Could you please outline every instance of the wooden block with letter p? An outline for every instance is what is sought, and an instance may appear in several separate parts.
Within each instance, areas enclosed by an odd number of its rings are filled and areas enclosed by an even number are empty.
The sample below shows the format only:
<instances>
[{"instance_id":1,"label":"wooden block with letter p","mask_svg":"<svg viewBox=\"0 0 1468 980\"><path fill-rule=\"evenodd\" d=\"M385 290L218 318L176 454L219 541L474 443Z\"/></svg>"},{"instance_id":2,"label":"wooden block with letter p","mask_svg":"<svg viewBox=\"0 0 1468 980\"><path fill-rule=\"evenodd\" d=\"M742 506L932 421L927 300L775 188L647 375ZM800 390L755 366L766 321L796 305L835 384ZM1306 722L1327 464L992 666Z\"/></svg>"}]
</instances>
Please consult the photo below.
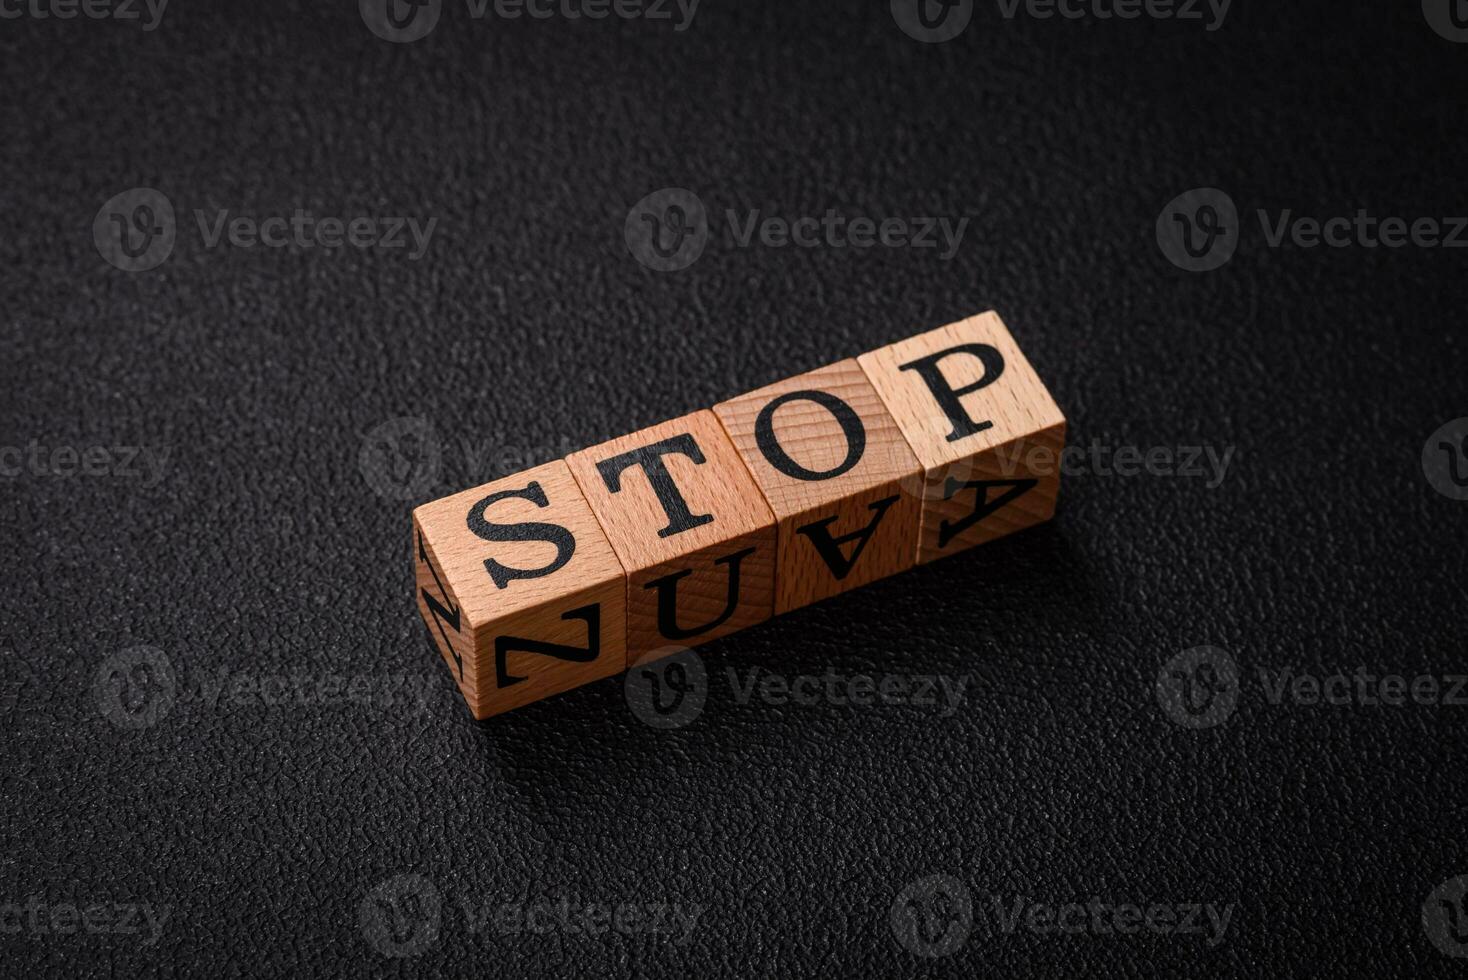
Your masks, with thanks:
<instances>
[{"instance_id":1,"label":"wooden block with letter p","mask_svg":"<svg viewBox=\"0 0 1468 980\"><path fill-rule=\"evenodd\" d=\"M850 359L770 385L713 407L779 521L775 611L782 613L913 567L921 507L921 465L856 360Z\"/></svg>"},{"instance_id":2,"label":"wooden block with letter p","mask_svg":"<svg viewBox=\"0 0 1468 980\"><path fill-rule=\"evenodd\" d=\"M1054 513L1059 482L1059 463L1065 437L1065 418L997 314L989 311L861 355L858 360L925 469L924 501L918 561L927 562L1050 519Z\"/></svg>"},{"instance_id":3,"label":"wooden block with letter p","mask_svg":"<svg viewBox=\"0 0 1468 980\"><path fill-rule=\"evenodd\" d=\"M624 570L564 461L557 461L423 505L413 513L415 570L419 610L475 717L482 719L626 669L626 595Z\"/></svg>"},{"instance_id":4,"label":"wooden block with letter p","mask_svg":"<svg viewBox=\"0 0 1468 980\"><path fill-rule=\"evenodd\" d=\"M764 621L772 614L775 561L775 527L773 515L712 411L702 410L572 454L566 460L628 574L628 660L634 664L649 653L668 647L697 645Z\"/></svg>"}]
</instances>

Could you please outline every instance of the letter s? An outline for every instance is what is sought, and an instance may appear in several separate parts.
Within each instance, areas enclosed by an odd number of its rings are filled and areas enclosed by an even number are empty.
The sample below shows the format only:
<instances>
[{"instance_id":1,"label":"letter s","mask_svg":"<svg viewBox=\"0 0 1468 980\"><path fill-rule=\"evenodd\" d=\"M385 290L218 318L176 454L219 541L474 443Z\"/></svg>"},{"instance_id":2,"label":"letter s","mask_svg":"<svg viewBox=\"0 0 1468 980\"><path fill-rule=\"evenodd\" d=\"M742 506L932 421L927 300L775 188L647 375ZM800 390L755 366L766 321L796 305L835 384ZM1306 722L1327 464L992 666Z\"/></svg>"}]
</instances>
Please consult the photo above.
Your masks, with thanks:
<instances>
[{"instance_id":1,"label":"letter s","mask_svg":"<svg viewBox=\"0 0 1468 980\"><path fill-rule=\"evenodd\" d=\"M523 542L544 541L555 545L557 553L552 562L538 569L519 569L504 565L491 558L484 561L485 568L498 588L505 589L511 580L537 578L549 575L567 564L575 553L575 539L570 530L562 526L541 522L525 522L514 524L495 524L486 520L485 513L488 507L502 500L515 498L528 500L542 508L549 506L547 496L538 482L533 481L522 490L506 490L489 495L475 504L467 514L467 528L483 540L491 542Z\"/></svg>"}]
</instances>

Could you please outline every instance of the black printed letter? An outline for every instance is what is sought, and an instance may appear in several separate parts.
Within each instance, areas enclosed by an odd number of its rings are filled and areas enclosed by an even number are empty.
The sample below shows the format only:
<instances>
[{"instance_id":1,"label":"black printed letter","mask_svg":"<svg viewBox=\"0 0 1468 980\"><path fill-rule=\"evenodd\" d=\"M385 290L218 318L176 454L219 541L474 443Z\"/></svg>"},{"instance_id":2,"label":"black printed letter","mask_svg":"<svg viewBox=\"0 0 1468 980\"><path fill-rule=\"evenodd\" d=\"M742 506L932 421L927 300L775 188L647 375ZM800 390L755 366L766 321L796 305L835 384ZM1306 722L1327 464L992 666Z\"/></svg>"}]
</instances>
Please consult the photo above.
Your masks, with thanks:
<instances>
[{"instance_id":1,"label":"black printed letter","mask_svg":"<svg viewBox=\"0 0 1468 980\"><path fill-rule=\"evenodd\" d=\"M528 541L545 541L556 545L557 555L551 563L539 569L525 570L506 566L492 559L486 559L483 564L497 587L503 589L514 579L544 577L563 567L573 556L575 549L575 538L567 528L549 523L532 522L504 525L490 523L485 518L486 508L499 501L511 498L527 499L542 508L549 506L547 497L539 483L533 481L522 490L507 490L492 494L475 504L467 516L467 528L478 537L491 542Z\"/></svg>"},{"instance_id":2,"label":"black printed letter","mask_svg":"<svg viewBox=\"0 0 1468 980\"><path fill-rule=\"evenodd\" d=\"M684 499L662 460L663 455L678 454L685 456L701 466L705 461L704 455L691 434L685 433L596 463L597 468L609 492L618 493L621 489L621 473L630 466L641 466L670 522L658 532L658 537L666 537L713 522L713 516L708 514L696 515L691 514Z\"/></svg>"},{"instance_id":3,"label":"black printed letter","mask_svg":"<svg viewBox=\"0 0 1468 980\"><path fill-rule=\"evenodd\" d=\"M1002 354L989 344L971 343L957 346L918 359L899 366L900 370L913 370L918 373L953 426L953 430L947 437L947 441L952 442L992 427L992 421L976 422L968 415L961 402L961 397L989 386L1002 375L1005 365ZM939 367L940 361L959 353L975 356L984 366L984 373L977 381L958 389L952 388Z\"/></svg>"},{"instance_id":4,"label":"black printed letter","mask_svg":"<svg viewBox=\"0 0 1468 980\"><path fill-rule=\"evenodd\" d=\"M820 390L802 390L783 395L773 400L762 409L756 420L755 432L757 444L768 462L779 471L790 477L806 481L815 481L831 479L846 473L860 461L864 452L866 437L865 428L860 418L850 405L835 395ZM847 453L843 461L832 469L818 472L803 467L787 454L776 438L773 425L774 413L786 403L798 400L809 400L828 410L839 423L847 444Z\"/></svg>"}]
</instances>

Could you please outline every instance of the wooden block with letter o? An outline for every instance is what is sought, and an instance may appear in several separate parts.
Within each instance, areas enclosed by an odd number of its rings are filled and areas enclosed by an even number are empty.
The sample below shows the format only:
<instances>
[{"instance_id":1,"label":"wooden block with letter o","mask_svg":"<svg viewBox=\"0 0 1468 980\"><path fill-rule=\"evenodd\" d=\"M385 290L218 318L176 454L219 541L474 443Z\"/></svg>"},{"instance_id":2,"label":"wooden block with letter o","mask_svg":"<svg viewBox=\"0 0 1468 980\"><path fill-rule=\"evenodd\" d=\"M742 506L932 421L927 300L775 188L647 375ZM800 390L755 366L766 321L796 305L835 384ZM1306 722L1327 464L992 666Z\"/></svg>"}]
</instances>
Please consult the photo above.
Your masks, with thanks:
<instances>
[{"instance_id":1,"label":"wooden block with letter o","mask_svg":"<svg viewBox=\"0 0 1468 980\"><path fill-rule=\"evenodd\" d=\"M624 570L565 462L558 461L417 507L413 515L418 608L476 718L482 719L626 669L626 594Z\"/></svg>"},{"instance_id":2,"label":"wooden block with letter o","mask_svg":"<svg viewBox=\"0 0 1468 980\"><path fill-rule=\"evenodd\" d=\"M713 407L778 520L775 612L782 613L913 567L921 512L921 465L856 360L850 359L775 383Z\"/></svg>"},{"instance_id":3,"label":"wooden block with letter o","mask_svg":"<svg viewBox=\"0 0 1468 980\"><path fill-rule=\"evenodd\" d=\"M1050 519L1054 512L1059 482L1059 462L1065 435L1065 418L997 314L989 311L861 355L858 360L925 469L925 489L918 562L930 561Z\"/></svg>"},{"instance_id":4,"label":"wooden block with letter o","mask_svg":"<svg viewBox=\"0 0 1468 980\"><path fill-rule=\"evenodd\" d=\"M628 663L664 647L697 645L764 621L772 614L776 540L774 517L714 413L704 410L574 453L566 461L628 574Z\"/></svg>"}]
</instances>

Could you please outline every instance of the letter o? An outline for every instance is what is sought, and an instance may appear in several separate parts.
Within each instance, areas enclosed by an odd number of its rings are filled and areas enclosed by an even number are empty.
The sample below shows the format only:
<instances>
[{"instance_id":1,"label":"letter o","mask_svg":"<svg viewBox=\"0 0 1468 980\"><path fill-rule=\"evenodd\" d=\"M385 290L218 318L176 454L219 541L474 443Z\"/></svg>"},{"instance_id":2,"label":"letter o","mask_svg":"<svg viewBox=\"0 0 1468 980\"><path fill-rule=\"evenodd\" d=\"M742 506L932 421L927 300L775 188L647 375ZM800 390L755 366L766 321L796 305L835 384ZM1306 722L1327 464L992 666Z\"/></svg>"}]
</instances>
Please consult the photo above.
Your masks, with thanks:
<instances>
[{"instance_id":1,"label":"letter o","mask_svg":"<svg viewBox=\"0 0 1468 980\"><path fill-rule=\"evenodd\" d=\"M834 478L851 470L863 457L866 441L866 431L861 419L850 405L835 395L820 390L801 390L782 395L768 403L761 411L756 420L755 433L757 445L770 465L787 476L806 481L820 481ZM791 458L779 443L774 432L773 421L776 411L785 404L799 400L810 401L828 410L839 424L847 442L847 453L843 461L829 470L815 471L801 465Z\"/></svg>"}]
</instances>

